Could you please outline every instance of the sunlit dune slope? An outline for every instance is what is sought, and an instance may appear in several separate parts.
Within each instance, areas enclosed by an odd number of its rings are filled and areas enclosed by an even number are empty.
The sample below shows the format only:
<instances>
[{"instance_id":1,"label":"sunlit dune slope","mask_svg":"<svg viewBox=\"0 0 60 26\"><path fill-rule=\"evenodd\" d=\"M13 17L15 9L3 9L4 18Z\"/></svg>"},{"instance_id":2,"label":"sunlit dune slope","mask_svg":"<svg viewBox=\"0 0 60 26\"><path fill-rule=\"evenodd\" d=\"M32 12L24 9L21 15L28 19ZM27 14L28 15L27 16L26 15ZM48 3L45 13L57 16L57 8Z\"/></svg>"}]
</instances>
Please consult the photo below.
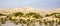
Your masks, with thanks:
<instances>
[{"instance_id":1,"label":"sunlit dune slope","mask_svg":"<svg viewBox=\"0 0 60 26\"><path fill-rule=\"evenodd\" d=\"M16 12L21 12L25 13L34 12L38 13L42 15L49 14L55 12L60 12L60 8L55 9L51 10L53 9L49 10L40 9L36 8L28 7L18 8L19 7L15 8L0 8L0 13L10 14Z\"/></svg>"}]
</instances>

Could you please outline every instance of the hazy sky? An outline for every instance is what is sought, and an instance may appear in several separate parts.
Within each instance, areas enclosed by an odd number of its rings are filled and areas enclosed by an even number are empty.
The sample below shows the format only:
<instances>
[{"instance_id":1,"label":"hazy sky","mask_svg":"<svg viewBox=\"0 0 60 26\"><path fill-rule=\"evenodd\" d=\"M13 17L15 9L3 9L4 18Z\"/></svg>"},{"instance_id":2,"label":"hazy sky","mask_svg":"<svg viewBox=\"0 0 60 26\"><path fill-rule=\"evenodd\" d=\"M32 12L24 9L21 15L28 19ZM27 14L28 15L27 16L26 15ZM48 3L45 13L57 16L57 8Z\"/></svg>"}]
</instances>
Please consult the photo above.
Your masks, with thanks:
<instances>
[{"instance_id":1,"label":"hazy sky","mask_svg":"<svg viewBox=\"0 0 60 26\"><path fill-rule=\"evenodd\" d=\"M0 0L0 8L3 7L3 8L6 7L4 8L13 7L23 7L27 6L40 8L60 8L60 0Z\"/></svg>"}]
</instances>

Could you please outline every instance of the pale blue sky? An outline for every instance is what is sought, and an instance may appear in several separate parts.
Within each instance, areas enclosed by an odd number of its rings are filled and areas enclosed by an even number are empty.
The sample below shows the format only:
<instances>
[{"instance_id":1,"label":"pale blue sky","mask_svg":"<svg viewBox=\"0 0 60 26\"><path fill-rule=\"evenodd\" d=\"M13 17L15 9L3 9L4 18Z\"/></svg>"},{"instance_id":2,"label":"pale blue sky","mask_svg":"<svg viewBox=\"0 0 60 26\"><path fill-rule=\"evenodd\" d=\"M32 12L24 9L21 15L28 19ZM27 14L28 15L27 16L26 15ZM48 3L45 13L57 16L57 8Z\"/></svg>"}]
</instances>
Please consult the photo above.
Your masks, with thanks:
<instances>
[{"instance_id":1,"label":"pale blue sky","mask_svg":"<svg viewBox=\"0 0 60 26\"><path fill-rule=\"evenodd\" d=\"M60 0L0 0L0 8L4 8L17 7L22 7L27 6L40 8L60 8Z\"/></svg>"}]
</instances>

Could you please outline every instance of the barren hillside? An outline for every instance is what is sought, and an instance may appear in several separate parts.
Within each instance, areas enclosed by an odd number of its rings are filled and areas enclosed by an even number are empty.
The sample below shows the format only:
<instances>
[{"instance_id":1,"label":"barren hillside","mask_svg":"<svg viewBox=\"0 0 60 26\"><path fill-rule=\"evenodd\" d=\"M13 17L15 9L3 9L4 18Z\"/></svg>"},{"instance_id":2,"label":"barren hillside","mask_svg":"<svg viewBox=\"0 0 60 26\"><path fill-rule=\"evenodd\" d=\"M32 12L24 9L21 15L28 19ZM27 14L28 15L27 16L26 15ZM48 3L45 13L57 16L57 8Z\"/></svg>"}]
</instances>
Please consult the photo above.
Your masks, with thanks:
<instances>
[{"instance_id":1,"label":"barren hillside","mask_svg":"<svg viewBox=\"0 0 60 26\"><path fill-rule=\"evenodd\" d=\"M30 7L26 7L22 8L0 8L0 13L3 13L8 14L16 12L21 12L25 13L32 12L40 13L42 15L49 14L55 12L60 12L60 8L55 9L53 10L49 10L37 9Z\"/></svg>"}]
</instances>

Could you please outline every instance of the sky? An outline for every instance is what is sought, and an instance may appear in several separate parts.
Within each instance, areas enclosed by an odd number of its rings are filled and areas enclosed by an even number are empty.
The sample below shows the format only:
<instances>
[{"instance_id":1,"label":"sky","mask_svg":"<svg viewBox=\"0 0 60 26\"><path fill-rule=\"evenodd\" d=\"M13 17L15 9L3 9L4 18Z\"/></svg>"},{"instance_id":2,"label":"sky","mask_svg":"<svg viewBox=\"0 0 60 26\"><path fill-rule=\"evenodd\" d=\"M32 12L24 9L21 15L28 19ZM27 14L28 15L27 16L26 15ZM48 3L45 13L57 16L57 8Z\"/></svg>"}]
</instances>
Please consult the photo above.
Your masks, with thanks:
<instances>
[{"instance_id":1,"label":"sky","mask_svg":"<svg viewBox=\"0 0 60 26\"><path fill-rule=\"evenodd\" d=\"M4 8L17 7L27 7L25 6L29 7L27 6L38 8L60 8L60 0L0 0L0 8Z\"/></svg>"}]
</instances>

